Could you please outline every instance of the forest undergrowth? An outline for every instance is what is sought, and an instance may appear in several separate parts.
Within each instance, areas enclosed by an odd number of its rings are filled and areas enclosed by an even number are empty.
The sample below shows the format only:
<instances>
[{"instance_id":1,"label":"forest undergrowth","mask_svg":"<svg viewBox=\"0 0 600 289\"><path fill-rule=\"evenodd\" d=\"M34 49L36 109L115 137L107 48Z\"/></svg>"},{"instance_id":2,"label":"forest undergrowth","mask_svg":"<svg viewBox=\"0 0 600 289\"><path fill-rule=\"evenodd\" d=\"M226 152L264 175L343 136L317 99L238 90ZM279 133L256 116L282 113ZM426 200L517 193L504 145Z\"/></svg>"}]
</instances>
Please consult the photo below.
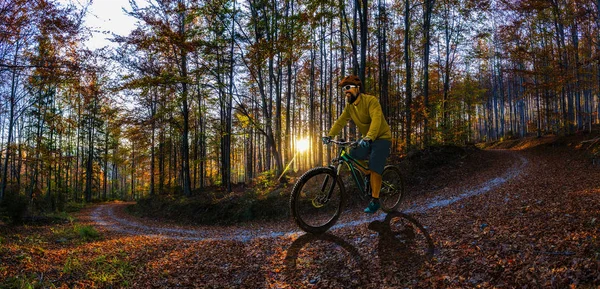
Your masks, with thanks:
<instances>
[{"instance_id":1,"label":"forest undergrowth","mask_svg":"<svg viewBox=\"0 0 600 289\"><path fill-rule=\"evenodd\" d=\"M409 195L401 210L424 206L434 199L450 199L476 187L491 187L482 193L444 205L408 214L396 214L394 224L382 214L379 219L363 224L343 226L321 236L301 234L288 217L246 222L242 225L216 226L187 225L183 227L159 220L134 216L126 213L127 204L115 202L101 205L111 210L103 211L94 206L85 208L66 221L40 224L0 225L0 288L94 287L105 288L114 287L301 288L306 287L329 288L597 288L600 284L600 242L597 238L600 234L600 166L594 162L600 141L596 135L578 134L570 137L547 136L489 144L481 150L473 148L437 148L414 154L415 161L404 168L410 181L408 188ZM340 222L349 222L363 215L359 210L350 210ZM252 236L254 230L270 231L272 235ZM519 173L511 178L501 177L512 171ZM128 230L113 230L119 226Z\"/></svg>"},{"instance_id":2,"label":"forest undergrowth","mask_svg":"<svg viewBox=\"0 0 600 289\"><path fill-rule=\"evenodd\" d=\"M180 224L215 225L228 225L257 220L265 221L276 220L289 217L288 203L289 199L289 194L295 182L303 172L288 175L285 182L279 182L274 174L266 172L255 179L252 184L238 184L234 185L231 193L226 193L222 187L209 187L203 190L198 190L193 197L188 197L173 195L149 196L141 200L128 208L129 212L137 216L171 221ZM470 154L478 150L475 146L463 146L447 145L443 146L433 146L425 150L416 150L404 156L392 155L387 163L399 166L402 170L404 178L408 186L407 191L414 191L412 187L425 183L445 170L454 166ZM345 182L348 191L355 189L353 182L349 180ZM356 200L351 199L350 206Z\"/></svg>"}]
</instances>

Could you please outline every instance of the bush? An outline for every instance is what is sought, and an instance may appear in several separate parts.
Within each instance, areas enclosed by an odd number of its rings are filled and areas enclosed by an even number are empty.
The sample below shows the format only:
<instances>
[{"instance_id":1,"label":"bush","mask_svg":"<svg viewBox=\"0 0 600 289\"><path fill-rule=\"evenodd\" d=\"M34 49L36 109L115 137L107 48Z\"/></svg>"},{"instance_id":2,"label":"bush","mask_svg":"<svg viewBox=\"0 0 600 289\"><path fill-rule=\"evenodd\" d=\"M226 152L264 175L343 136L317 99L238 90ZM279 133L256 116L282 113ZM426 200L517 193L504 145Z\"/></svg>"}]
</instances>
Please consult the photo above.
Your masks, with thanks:
<instances>
[{"instance_id":1,"label":"bush","mask_svg":"<svg viewBox=\"0 0 600 289\"><path fill-rule=\"evenodd\" d=\"M274 219L286 216L289 214L289 205L288 207L289 195L284 195L270 194L265 198L259 199L255 199L251 206L251 210L252 214L255 219Z\"/></svg>"},{"instance_id":2,"label":"bush","mask_svg":"<svg viewBox=\"0 0 600 289\"><path fill-rule=\"evenodd\" d=\"M95 240L99 238L99 236L100 236L98 232L94 227L88 225L86 226L76 226L75 229L79 236L85 241Z\"/></svg>"},{"instance_id":3,"label":"bush","mask_svg":"<svg viewBox=\"0 0 600 289\"><path fill-rule=\"evenodd\" d=\"M64 209L65 212L69 212L70 213L79 211L85 207L85 204L81 202L77 202L71 201L67 203L66 202Z\"/></svg>"},{"instance_id":4,"label":"bush","mask_svg":"<svg viewBox=\"0 0 600 289\"><path fill-rule=\"evenodd\" d=\"M52 213L48 214L48 218L50 219L52 223L74 223L72 222L76 219L75 218L64 211L60 212Z\"/></svg>"},{"instance_id":5,"label":"bush","mask_svg":"<svg viewBox=\"0 0 600 289\"><path fill-rule=\"evenodd\" d=\"M255 188L256 189L260 191L268 191L274 187L278 184L277 180L278 176L275 174L275 170L269 170L261 173L253 180Z\"/></svg>"},{"instance_id":6,"label":"bush","mask_svg":"<svg viewBox=\"0 0 600 289\"><path fill-rule=\"evenodd\" d=\"M259 219L271 219L285 217L288 213L288 194L289 188L269 193L259 189L259 193L251 190L239 193L234 193L218 198L213 197L217 194L204 194L200 196L191 197L157 196L145 198L140 200L128 209L133 213L141 216L163 218L173 220L182 223L187 223L211 225L226 225Z\"/></svg>"},{"instance_id":7,"label":"bush","mask_svg":"<svg viewBox=\"0 0 600 289\"><path fill-rule=\"evenodd\" d=\"M28 207L28 200L26 196L14 190L7 190L2 201L0 201L0 217L12 223L17 223L21 222L26 214Z\"/></svg>"}]
</instances>

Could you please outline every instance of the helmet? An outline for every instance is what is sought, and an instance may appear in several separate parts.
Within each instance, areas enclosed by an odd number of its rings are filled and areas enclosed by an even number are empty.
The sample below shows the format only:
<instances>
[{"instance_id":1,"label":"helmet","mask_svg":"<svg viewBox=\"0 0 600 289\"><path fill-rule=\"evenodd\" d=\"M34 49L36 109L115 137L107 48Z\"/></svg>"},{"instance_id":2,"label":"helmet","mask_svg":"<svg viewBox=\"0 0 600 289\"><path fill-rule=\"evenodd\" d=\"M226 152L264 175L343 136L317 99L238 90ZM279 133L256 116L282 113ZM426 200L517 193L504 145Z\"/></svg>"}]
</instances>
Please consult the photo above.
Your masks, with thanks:
<instances>
[{"instance_id":1,"label":"helmet","mask_svg":"<svg viewBox=\"0 0 600 289\"><path fill-rule=\"evenodd\" d=\"M362 88L362 83L359 77L355 75L349 75L341 80L338 85L339 86L350 85L354 85L361 86Z\"/></svg>"}]
</instances>

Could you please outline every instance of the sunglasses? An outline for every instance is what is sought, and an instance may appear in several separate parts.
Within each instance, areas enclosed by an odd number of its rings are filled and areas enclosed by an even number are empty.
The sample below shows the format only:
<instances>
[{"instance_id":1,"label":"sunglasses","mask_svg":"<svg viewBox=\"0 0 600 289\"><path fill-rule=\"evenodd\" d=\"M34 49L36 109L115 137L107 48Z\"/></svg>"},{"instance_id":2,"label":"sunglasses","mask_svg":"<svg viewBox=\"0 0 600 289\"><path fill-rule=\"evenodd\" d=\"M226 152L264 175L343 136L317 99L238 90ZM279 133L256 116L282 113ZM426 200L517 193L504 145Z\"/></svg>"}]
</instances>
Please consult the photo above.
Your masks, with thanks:
<instances>
[{"instance_id":1,"label":"sunglasses","mask_svg":"<svg viewBox=\"0 0 600 289\"><path fill-rule=\"evenodd\" d=\"M352 88L358 87L355 85L346 85L341 88L346 91L346 90L350 90Z\"/></svg>"}]
</instances>

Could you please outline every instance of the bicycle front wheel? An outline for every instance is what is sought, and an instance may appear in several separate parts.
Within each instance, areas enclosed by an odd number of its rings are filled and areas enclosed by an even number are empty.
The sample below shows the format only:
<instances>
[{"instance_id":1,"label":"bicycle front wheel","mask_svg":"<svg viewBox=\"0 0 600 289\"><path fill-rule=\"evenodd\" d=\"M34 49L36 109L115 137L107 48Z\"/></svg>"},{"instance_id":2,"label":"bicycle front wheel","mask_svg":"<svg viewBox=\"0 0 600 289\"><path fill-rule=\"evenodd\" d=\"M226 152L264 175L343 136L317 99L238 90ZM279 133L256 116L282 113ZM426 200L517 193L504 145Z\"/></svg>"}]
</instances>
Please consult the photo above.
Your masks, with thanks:
<instances>
[{"instance_id":1,"label":"bicycle front wheel","mask_svg":"<svg viewBox=\"0 0 600 289\"><path fill-rule=\"evenodd\" d=\"M340 178L338 178L334 169L327 167L318 167L310 170L300 177L294 186L290 199L290 207L293 218L299 227L306 232L317 234L327 231L337 220L340 216L344 199L344 189Z\"/></svg>"},{"instance_id":2,"label":"bicycle front wheel","mask_svg":"<svg viewBox=\"0 0 600 289\"><path fill-rule=\"evenodd\" d=\"M399 169L394 166L386 166L382 174L382 186L380 194L381 205L384 212L389 213L397 209L404 195L404 181L401 174Z\"/></svg>"}]
</instances>

